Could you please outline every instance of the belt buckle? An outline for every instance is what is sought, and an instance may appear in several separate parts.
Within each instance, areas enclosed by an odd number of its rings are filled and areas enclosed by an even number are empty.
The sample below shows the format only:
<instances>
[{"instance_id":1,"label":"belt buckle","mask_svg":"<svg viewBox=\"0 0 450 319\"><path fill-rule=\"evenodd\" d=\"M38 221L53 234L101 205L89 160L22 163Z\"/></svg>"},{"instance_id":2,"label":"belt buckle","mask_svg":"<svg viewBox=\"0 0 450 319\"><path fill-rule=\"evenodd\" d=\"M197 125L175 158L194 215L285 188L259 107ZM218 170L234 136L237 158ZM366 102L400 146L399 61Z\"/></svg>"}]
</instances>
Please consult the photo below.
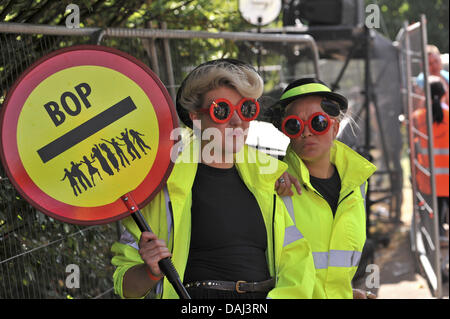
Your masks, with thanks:
<instances>
[{"instance_id":1,"label":"belt buckle","mask_svg":"<svg viewBox=\"0 0 450 319\"><path fill-rule=\"evenodd\" d=\"M239 280L236 282L235 289L238 293L246 293L246 291L244 291L240 290L240 287L239 287L241 283L246 283L246 281L240 280Z\"/></svg>"}]
</instances>

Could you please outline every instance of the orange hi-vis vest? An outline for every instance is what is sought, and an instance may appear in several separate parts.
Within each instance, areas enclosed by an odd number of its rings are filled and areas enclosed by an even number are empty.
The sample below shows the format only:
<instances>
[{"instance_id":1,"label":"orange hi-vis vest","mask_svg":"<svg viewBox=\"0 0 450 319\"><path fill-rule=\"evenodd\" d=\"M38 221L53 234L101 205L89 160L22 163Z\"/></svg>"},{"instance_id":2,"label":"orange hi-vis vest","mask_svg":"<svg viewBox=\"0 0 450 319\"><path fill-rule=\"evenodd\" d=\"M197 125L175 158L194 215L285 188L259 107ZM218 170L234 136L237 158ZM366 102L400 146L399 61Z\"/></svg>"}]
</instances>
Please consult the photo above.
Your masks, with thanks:
<instances>
[{"instance_id":1,"label":"orange hi-vis vest","mask_svg":"<svg viewBox=\"0 0 450 319\"><path fill-rule=\"evenodd\" d=\"M444 117L442 123L433 123L433 142L434 166L434 171L436 183L436 193L438 197L449 197L449 111L443 108ZM425 109L419 109L413 113L416 128L422 133L418 135L415 140L417 158L416 175L416 179L419 190L426 194L431 194L431 186L429 172L428 147L428 140L421 135L427 135L426 116Z\"/></svg>"}]
</instances>

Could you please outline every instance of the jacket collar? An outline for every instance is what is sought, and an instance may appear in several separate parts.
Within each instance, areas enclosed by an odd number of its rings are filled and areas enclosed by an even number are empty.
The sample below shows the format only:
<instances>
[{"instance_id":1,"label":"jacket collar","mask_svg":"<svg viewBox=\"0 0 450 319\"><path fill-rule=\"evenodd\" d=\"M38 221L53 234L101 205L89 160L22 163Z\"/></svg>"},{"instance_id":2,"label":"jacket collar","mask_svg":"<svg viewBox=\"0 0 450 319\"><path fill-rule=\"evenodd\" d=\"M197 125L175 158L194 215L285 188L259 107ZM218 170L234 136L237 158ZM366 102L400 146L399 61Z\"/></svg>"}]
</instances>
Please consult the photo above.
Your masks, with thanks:
<instances>
[{"instance_id":1,"label":"jacket collar","mask_svg":"<svg viewBox=\"0 0 450 319\"><path fill-rule=\"evenodd\" d=\"M270 190L273 191L275 183L282 173L287 170L287 164L276 159L245 144L240 152L236 153L234 156L237 169L241 177L249 188ZM200 156L200 144L198 139L188 138L185 143L185 146L179 155L167 182L168 187L170 194L178 194L182 196L190 194L196 173Z\"/></svg>"},{"instance_id":2,"label":"jacket collar","mask_svg":"<svg viewBox=\"0 0 450 319\"><path fill-rule=\"evenodd\" d=\"M275 158L245 144L243 148L239 153L235 154L235 160L237 168L242 178L249 188L260 189L273 192L276 180L286 171L288 167L286 163L282 162Z\"/></svg>"},{"instance_id":3,"label":"jacket collar","mask_svg":"<svg viewBox=\"0 0 450 319\"><path fill-rule=\"evenodd\" d=\"M376 171L376 166L371 163L349 147L343 143L336 140L334 140L333 145L331 149L330 156L331 163L335 164L341 179L342 189L353 188L361 185ZM304 163L292 149L290 145L289 146L286 153L285 161L289 164L291 172L292 170L296 176L300 178L302 184L306 184L311 188L309 171Z\"/></svg>"}]
</instances>

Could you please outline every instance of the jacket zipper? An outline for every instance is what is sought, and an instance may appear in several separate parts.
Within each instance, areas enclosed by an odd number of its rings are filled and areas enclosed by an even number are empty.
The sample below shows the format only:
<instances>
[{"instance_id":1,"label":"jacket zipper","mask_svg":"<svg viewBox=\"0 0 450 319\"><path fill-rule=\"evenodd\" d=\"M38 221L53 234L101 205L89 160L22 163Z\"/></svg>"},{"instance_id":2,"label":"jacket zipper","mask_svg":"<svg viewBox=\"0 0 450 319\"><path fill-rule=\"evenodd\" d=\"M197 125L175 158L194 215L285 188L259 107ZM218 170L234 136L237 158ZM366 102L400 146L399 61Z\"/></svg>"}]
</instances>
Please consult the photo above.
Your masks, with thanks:
<instances>
[{"instance_id":1,"label":"jacket zipper","mask_svg":"<svg viewBox=\"0 0 450 319\"><path fill-rule=\"evenodd\" d=\"M275 282L275 286L277 282L277 277L278 272L277 267L275 249L275 232L274 225L276 206L276 194L274 194L273 199L273 207L272 226L272 242L273 260L274 264Z\"/></svg>"},{"instance_id":2,"label":"jacket zipper","mask_svg":"<svg viewBox=\"0 0 450 319\"><path fill-rule=\"evenodd\" d=\"M325 201L330 208L331 212L332 210L332 209L330 205L321 194L314 190L315 195L316 194L325 200Z\"/></svg>"},{"instance_id":3,"label":"jacket zipper","mask_svg":"<svg viewBox=\"0 0 450 319\"><path fill-rule=\"evenodd\" d=\"M338 202L337 206L339 206L339 204L353 193L354 192L353 189L350 193L345 196ZM324 199L324 198L321 194L314 190L314 194L315 192L316 194ZM306 184L303 184L304 188L307 190L308 188Z\"/></svg>"},{"instance_id":4,"label":"jacket zipper","mask_svg":"<svg viewBox=\"0 0 450 319\"><path fill-rule=\"evenodd\" d=\"M339 201L337 205L336 210L337 212L337 208L342 202L343 201L353 193L355 192L353 190L345 196ZM314 193L321 197L321 198L325 199L321 194L314 190ZM326 201L328 205L328 207L329 205L331 210L331 206L328 203L327 201ZM305 189L306 189L306 185L304 184Z\"/></svg>"},{"instance_id":5,"label":"jacket zipper","mask_svg":"<svg viewBox=\"0 0 450 319\"><path fill-rule=\"evenodd\" d=\"M339 206L339 204L353 193L354 193L353 189L351 192L344 197L339 201L337 206Z\"/></svg>"},{"instance_id":6,"label":"jacket zipper","mask_svg":"<svg viewBox=\"0 0 450 319\"><path fill-rule=\"evenodd\" d=\"M175 245L174 241L175 239L174 222L173 215L173 209L171 201L170 200L168 201L169 211L171 216L172 222L172 233L173 237L171 253L173 254L173 250ZM168 241L170 241L170 238L168 238Z\"/></svg>"}]
</instances>

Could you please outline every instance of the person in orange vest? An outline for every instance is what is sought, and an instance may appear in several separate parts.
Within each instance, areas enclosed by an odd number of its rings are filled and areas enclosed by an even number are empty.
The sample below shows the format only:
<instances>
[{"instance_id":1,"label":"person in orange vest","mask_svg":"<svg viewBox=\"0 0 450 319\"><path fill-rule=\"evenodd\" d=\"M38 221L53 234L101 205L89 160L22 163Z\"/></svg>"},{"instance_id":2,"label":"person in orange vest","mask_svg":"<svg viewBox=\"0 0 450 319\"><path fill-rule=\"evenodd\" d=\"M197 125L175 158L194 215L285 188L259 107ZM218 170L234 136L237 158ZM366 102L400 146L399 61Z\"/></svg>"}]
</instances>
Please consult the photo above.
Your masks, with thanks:
<instances>
[{"instance_id":1,"label":"person in orange vest","mask_svg":"<svg viewBox=\"0 0 450 319\"><path fill-rule=\"evenodd\" d=\"M446 91L441 81L430 76L430 86L432 102L433 128L433 141L434 169L436 185L436 193L438 201L438 209L440 222L439 225L439 230L441 237L446 233L443 224L445 216L442 216L446 204L449 207L449 114L448 107L443 101ZM420 191L425 194L431 194L430 183L430 179L425 170L429 170L427 139L419 135L416 139L416 153L419 166L416 170L416 180ZM413 118L415 123L415 127L423 134L427 135L426 116L426 108L420 108L413 113Z\"/></svg>"},{"instance_id":2,"label":"person in orange vest","mask_svg":"<svg viewBox=\"0 0 450 319\"><path fill-rule=\"evenodd\" d=\"M441 55L439 49L434 45L427 45L426 52L427 52L428 60L429 73L431 76L439 78L443 85L445 90L444 97L443 99L446 104L448 110L449 100L449 72L443 69L442 64ZM419 91L423 94L424 80L424 76L421 72L416 79L416 83Z\"/></svg>"}]
</instances>

